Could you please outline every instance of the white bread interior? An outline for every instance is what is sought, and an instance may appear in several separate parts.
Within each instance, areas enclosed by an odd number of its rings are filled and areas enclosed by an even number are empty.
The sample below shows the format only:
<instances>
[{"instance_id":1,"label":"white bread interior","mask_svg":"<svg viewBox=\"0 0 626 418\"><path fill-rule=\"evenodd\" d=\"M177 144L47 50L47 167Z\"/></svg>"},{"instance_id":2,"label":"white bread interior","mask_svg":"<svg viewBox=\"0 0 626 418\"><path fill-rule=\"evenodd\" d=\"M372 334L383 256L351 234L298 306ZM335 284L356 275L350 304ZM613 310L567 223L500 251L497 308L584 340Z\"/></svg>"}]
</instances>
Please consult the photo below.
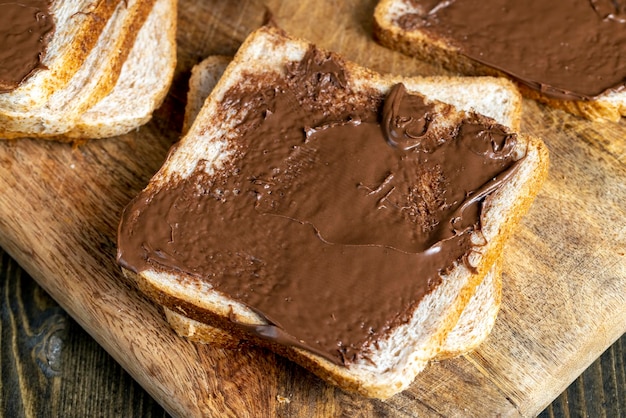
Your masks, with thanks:
<instances>
[{"instance_id":1,"label":"white bread interior","mask_svg":"<svg viewBox=\"0 0 626 418\"><path fill-rule=\"evenodd\" d=\"M175 0L157 0L143 27L139 32L128 57L121 70L119 79L110 93L80 116L72 130L64 135L71 138L97 138L117 136L128 132L144 124L151 118L153 110L161 105L169 89L174 72L176 60L176 44L175 40L177 7Z\"/></svg>"},{"instance_id":2,"label":"white bread interior","mask_svg":"<svg viewBox=\"0 0 626 418\"><path fill-rule=\"evenodd\" d=\"M488 337L495 324L501 304L502 290L501 260L498 260L487 274L465 307L456 325L447 335L439 351L433 360L442 360L462 355L474 350Z\"/></svg>"},{"instance_id":3,"label":"white bread interior","mask_svg":"<svg viewBox=\"0 0 626 418\"><path fill-rule=\"evenodd\" d=\"M192 67L191 74L189 81L189 86L182 130L182 135L186 134L195 119L199 113L205 101L232 60L232 56L213 55L206 58Z\"/></svg>"}]
</instances>

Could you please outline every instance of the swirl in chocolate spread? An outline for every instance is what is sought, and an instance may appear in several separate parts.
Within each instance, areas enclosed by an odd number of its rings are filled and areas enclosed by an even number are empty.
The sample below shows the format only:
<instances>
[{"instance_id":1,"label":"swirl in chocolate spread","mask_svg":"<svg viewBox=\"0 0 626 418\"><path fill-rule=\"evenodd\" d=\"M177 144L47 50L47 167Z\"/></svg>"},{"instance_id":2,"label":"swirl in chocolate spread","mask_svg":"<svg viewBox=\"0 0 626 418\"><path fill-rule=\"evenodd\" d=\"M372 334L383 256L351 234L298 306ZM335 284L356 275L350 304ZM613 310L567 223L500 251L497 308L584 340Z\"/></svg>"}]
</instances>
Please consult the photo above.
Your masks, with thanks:
<instances>
[{"instance_id":1,"label":"swirl in chocolate spread","mask_svg":"<svg viewBox=\"0 0 626 418\"><path fill-rule=\"evenodd\" d=\"M54 31L54 22L50 10L51 0L20 0L20 1L0 3L0 93L12 91L35 72L44 68L42 63L50 39Z\"/></svg>"},{"instance_id":2,"label":"swirl in chocolate spread","mask_svg":"<svg viewBox=\"0 0 626 418\"><path fill-rule=\"evenodd\" d=\"M242 109L234 156L217 175L209 176L202 162L189 178L176 181L159 190L142 192L125 210L118 235L118 262L135 273L152 268L179 271L210 284L217 290L248 305L268 322L262 326L242 325L232 318L231 325L249 334L275 343L304 348L342 365L368 356L366 348L399 324L405 323L421 299L441 283L441 275L465 260L472 249L471 234L480 230L482 201L516 168L512 152L518 138L502 127L477 115L468 115L458 124L434 132L436 117L446 118L451 106L428 103L397 84L386 99L378 91L352 92L339 59L311 48L303 60L287 66L285 76L269 75L258 83L273 87L262 90L237 86L225 93L223 106Z\"/></svg>"},{"instance_id":3,"label":"swirl in chocolate spread","mask_svg":"<svg viewBox=\"0 0 626 418\"><path fill-rule=\"evenodd\" d=\"M390 144L406 151L419 147L423 152L437 147L437 143L427 143L428 138L426 134L430 123L433 117L431 107L427 107L421 97L415 95L412 99L409 95L405 97L406 91L403 87L393 88L384 104L382 119L382 127L383 133ZM430 136L436 141L438 138Z\"/></svg>"},{"instance_id":4,"label":"swirl in chocolate spread","mask_svg":"<svg viewBox=\"0 0 626 418\"><path fill-rule=\"evenodd\" d=\"M592 7L598 16L604 21L608 21L612 20L621 23L626 23L626 3L622 1L616 0L589 0Z\"/></svg>"},{"instance_id":5,"label":"swirl in chocolate spread","mask_svg":"<svg viewBox=\"0 0 626 418\"><path fill-rule=\"evenodd\" d=\"M419 29L436 38L444 39L466 56L476 61L508 74L520 82L550 97L566 100L590 100L606 92L623 89L626 82L626 2L615 0L563 0L555 1L533 0L522 1L514 0L460 1L407 0L413 10L398 17L397 24L407 30Z\"/></svg>"}]
</instances>

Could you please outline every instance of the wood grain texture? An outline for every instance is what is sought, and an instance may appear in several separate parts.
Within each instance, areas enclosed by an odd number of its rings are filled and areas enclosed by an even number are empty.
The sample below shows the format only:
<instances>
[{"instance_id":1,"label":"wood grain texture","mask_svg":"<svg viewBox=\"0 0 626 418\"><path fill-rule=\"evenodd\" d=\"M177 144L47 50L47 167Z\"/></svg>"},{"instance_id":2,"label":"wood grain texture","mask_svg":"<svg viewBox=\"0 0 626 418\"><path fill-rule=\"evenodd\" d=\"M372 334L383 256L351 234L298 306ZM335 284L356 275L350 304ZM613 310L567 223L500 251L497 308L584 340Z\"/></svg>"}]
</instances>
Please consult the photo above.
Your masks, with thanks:
<instances>
[{"instance_id":1,"label":"wood grain texture","mask_svg":"<svg viewBox=\"0 0 626 418\"><path fill-rule=\"evenodd\" d=\"M578 378L547 408L538 417L543 418L570 417L593 417L603 418L622 417L626 416L626 379L625 375L626 345L626 336L623 336L614 344Z\"/></svg>"},{"instance_id":2,"label":"wood grain texture","mask_svg":"<svg viewBox=\"0 0 626 418\"><path fill-rule=\"evenodd\" d=\"M66 312L11 259L4 251L0 250L1 303L0 352L0 416L16 418L23 417L82 417L91 416L112 417L116 416L133 417L163 417L168 415L109 355L70 318Z\"/></svg>"},{"instance_id":3,"label":"wood grain texture","mask_svg":"<svg viewBox=\"0 0 626 418\"><path fill-rule=\"evenodd\" d=\"M525 101L523 131L543 137L552 154L551 176L506 252L502 313L490 338L472 354L429 366L409 389L385 402L364 399L332 388L288 361L260 349L231 351L191 343L176 337L163 320L162 313L138 293L133 284L124 279L115 263L115 232L122 207L143 187L162 162L170 145L177 140L182 120L186 83L191 66L210 53L232 54L246 34L262 22L268 8L281 27L378 71L412 75L438 73L435 68L378 46L371 38L371 18L375 1L290 1L244 2L180 0L179 13L179 62L171 94L148 125L130 134L77 147L61 144L28 140L0 143L0 243L84 329L174 416L372 416L531 416L537 414L626 330L626 210L626 123L597 125Z\"/></svg>"},{"instance_id":4,"label":"wood grain texture","mask_svg":"<svg viewBox=\"0 0 626 418\"><path fill-rule=\"evenodd\" d=\"M89 417L164 418L170 416L74 321L11 259L0 248L0 282L2 286L2 295L0 331L0 416L16 418L25 417ZM583 417L623 417L626 410L626 381L625 370L626 350L626 334L614 344L579 377L545 410L540 414L540 418ZM32 323L40 323L35 339L44 336L55 339L54 344L43 344L54 348L51 358L40 364L41 356L33 355L32 347L43 346L31 343L32 338L24 338L22 330L31 328ZM20 380L27 382L42 380L47 383L30 386L27 394L17 390ZM54 364L55 373L44 373L40 365ZM47 390L52 385L55 390ZM290 402L285 397L283 403ZM27 409L22 404L30 404Z\"/></svg>"}]
</instances>

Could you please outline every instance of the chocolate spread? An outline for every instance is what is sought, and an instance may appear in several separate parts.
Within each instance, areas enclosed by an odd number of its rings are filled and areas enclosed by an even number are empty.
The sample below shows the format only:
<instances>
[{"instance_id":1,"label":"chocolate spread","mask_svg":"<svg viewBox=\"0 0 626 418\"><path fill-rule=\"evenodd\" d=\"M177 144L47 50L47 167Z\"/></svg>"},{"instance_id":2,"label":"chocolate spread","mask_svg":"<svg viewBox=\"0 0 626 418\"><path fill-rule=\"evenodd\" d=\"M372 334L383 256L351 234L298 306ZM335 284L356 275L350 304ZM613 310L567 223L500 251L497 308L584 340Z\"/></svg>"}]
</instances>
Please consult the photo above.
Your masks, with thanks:
<instances>
[{"instance_id":1,"label":"chocolate spread","mask_svg":"<svg viewBox=\"0 0 626 418\"><path fill-rule=\"evenodd\" d=\"M476 115L466 115L459 124L434 132L431 126L453 109L443 104L437 108L419 96L408 94L403 85L396 85L386 99L378 91L352 92L340 59L311 48L303 60L287 66L285 76L266 74L262 90L237 86L225 93L223 107L242 109L235 154L217 174L208 175L202 161L190 177L174 181L159 190L142 192L126 209L119 228L118 263L135 272L153 268L184 272L249 306L267 320L267 325L240 327L258 337L304 348L342 365L367 356L365 348L399 324L406 322L422 298L441 283L441 275L466 259L472 248L470 233L480 230L480 210L487 195L498 187L515 168L512 152L518 138L503 127Z\"/></svg>"},{"instance_id":2,"label":"chocolate spread","mask_svg":"<svg viewBox=\"0 0 626 418\"><path fill-rule=\"evenodd\" d=\"M589 100L609 90L623 89L626 81L626 3L622 0L561 0L555 1L533 0L522 1L512 0L458 1L408 0L414 9L396 19L399 26L408 30L418 29L445 41L456 48L467 57L508 74L520 82L553 98L569 100Z\"/></svg>"},{"instance_id":3,"label":"chocolate spread","mask_svg":"<svg viewBox=\"0 0 626 418\"><path fill-rule=\"evenodd\" d=\"M0 93L12 91L37 70L45 68L42 63L50 39L54 31L54 23L50 8L51 0L19 0L21 1L0 2Z\"/></svg>"}]
</instances>

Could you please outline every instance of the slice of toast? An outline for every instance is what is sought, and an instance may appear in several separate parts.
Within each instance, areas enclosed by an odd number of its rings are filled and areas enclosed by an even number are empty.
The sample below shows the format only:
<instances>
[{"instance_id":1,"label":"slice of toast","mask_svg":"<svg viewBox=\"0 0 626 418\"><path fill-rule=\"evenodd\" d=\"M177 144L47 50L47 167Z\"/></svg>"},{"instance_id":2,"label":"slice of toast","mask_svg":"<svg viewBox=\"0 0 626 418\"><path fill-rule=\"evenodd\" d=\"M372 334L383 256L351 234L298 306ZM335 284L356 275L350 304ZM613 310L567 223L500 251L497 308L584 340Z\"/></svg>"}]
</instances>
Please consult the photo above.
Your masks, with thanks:
<instances>
[{"instance_id":1,"label":"slice of toast","mask_svg":"<svg viewBox=\"0 0 626 418\"><path fill-rule=\"evenodd\" d=\"M120 227L118 256L126 274L136 280L139 288L157 303L196 321L213 326L271 349L297 362L331 383L369 397L386 398L406 388L429 361L439 353L447 336L456 325L477 288L500 257L503 245L532 201L547 173L548 151L540 140L519 134L514 153L517 167L500 189L490 194L482 205L481 232L471 239L476 246L467 256L466 262L457 262L440 277L441 281L414 306L402 314L407 320L395 325L365 348L364 355L342 364L293 344L278 344L248 330L271 326L255 309L215 289L206 280L180 268L171 269L157 262L138 268L127 263L124 238L143 213L131 204L125 211ZM322 56L332 56L341 68L342 86L330 102L316 95L316 84L305 86L313 102L340 107L358 100L381 99L401 81L411 95L427 92L423 99L445 114L435 111L431 125L435 129L454 126L465 117L485 118L468 112L472 108L499 118L509 115L504 121L516 121L519 113L519 97L510 83L489 78L471 80L444 78L431 79L382 76L333 55L321 52L305 41L291 39L277 29L264 26L246 40L202 108L187 134L170 154L165 164L134 203L153 202L155 194L185 182L196 174L210 178L222 175L243 144L238 142L238 130L246 116L246 107L238 107L228 91L245 87L246 93L271 91L276 80L282 80L288 67L307 64L302 61L311 49ZM326 80L335 76L322 70L313 80ZM437 101L440 97L450 99L461 111ZM359 280L376 280L376 276L359 276ZM189 187L204 187L192 182Z\"/></svg>"},{"instance_id":2,"label":"slice of toast","mask_svg":"<svg viewBox=\"0 0 626 418\"><path fill-rule=\"evenodd\" d=\"M121 2L108 21L90 54L86 58L82 65L64 87L52 92L45 103L40 106L34 106L24 111L0 111L0 137L9 139L24 137L48 138L67 141L78 139L98 138L119 135L139 126L150 118L152 112L162 101L172 80L176 60L175 49L176 0L166 0L134 1ZM150 54L146 51L157 51Z\"/></svg>"},{"instance_id":3,"label":"slice of toast","mask_svg":"<svg viewBox=\"0 0 626 418\"><path fill-rule=\"evenodd\" d=\"M502 263L498 260L479 286L461 315L457 324L447 336L439 353L435 356L436 360L454 357L471 351L475 348L487 337L495 322L501 301L501 281L500 268ZM192 68L182 131L186 133L200 111L205 101L232 60L232 57L215 55L208 57ZM232 334L206 324L201 323L164 307L165 317L177 334L194 341L229 348L240 347L241 341ZM512 120L507 123L515 125Z\"/></svg>"},{"instance_id":4,"label":"slice of toast","mask_svg":"<svg viewBox=\"0 0 626 418\"><path fill-rule=\"evenodd\" d=\"M417 0L381 0L376 7L374 14L374 36L381 44L390 48L421 59L438 64L448 70L467 75L484 75L501 76L513 78L502 70L489 66L467 56L460 52L460 48L456 43L455 36L460 40L465 33L461 34L450 33L446 36L436 37L420 27L407 27L400 24L402 16L415 15L424 15L424 10L431 10L435 4ZM552 95L548 95L540 89L532 88L525 83L517 83L520 90L524 96L579 116L598 121L606 120L611 121L619 121L621 117L626 115L626 88L616 89L601 94L589 100L572 99L565 99ZM589 6L590 20L594 17L593 7ZM447 7L446 2L442 2L434 9Z\"/></svg>"}]
</instances>

